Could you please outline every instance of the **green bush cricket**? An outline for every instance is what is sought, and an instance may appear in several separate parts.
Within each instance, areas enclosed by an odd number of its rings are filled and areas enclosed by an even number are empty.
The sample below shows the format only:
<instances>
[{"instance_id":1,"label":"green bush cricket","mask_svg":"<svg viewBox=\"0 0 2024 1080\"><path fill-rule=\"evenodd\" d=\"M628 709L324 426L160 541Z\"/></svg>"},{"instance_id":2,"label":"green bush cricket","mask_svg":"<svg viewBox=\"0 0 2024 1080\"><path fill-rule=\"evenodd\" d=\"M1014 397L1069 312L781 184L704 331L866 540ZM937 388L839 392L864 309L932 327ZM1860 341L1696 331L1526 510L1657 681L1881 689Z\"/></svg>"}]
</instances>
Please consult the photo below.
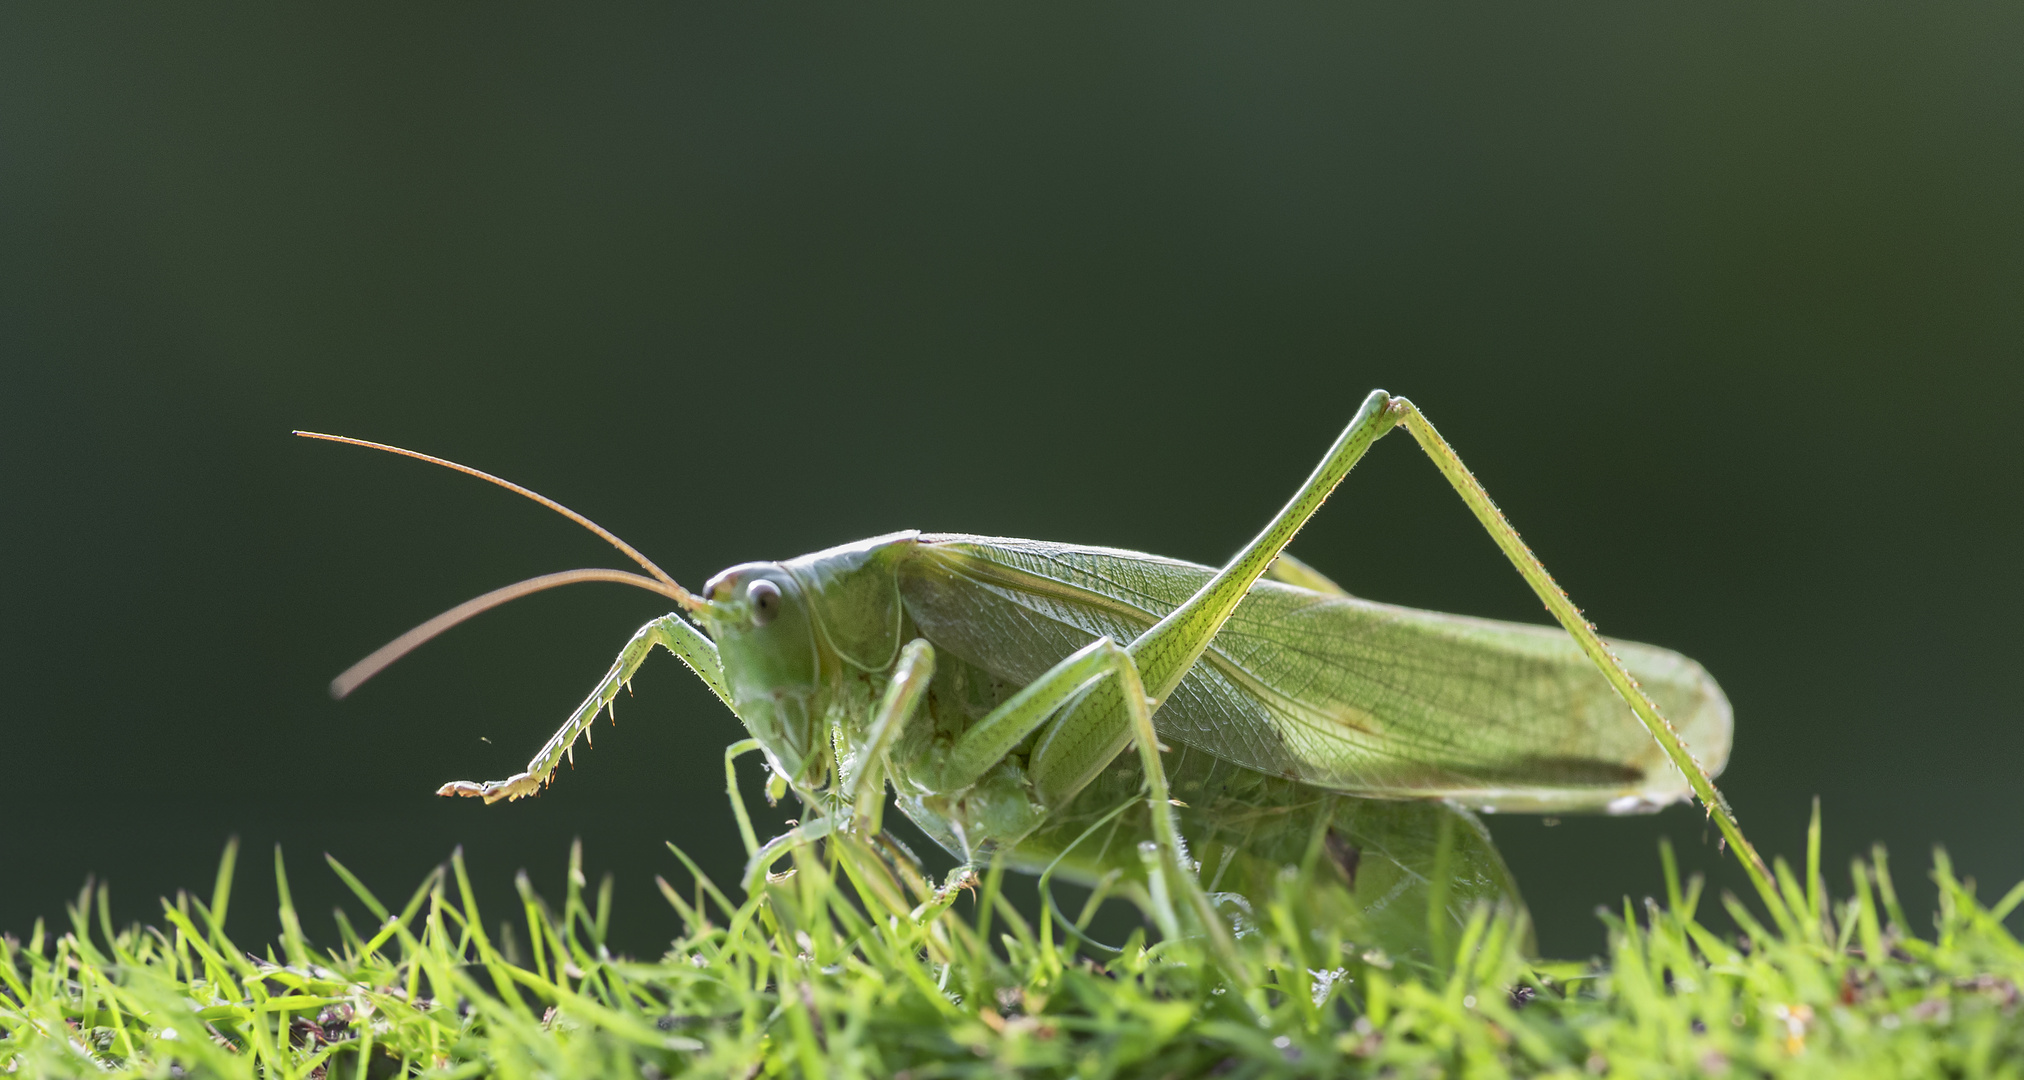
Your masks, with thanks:
<instances>
[{"instance_id":1,"label":"green bush cricket","mask_svg":"<svg viewBox=\"0 0 2024 1080\"><path fill-rule=\"evenodd\" d=\"M339 698L410 649L474 614L535 591L585 581L624 582L671 598L680 608L641 627L604 678L520 774L501 781L446 783L439 794L512 799L536 793L658 644L682 659L740 718L781 786L792 788L809 808L805 821L753 853L747 887L790 848L828 836L876 833L888 783L908 818L971 868L1001 858L1014 869L1054 873L1133 899L1169 937L1194 933L1222 951L1284 866L1314 868L1311 910L1361 944L1423 959L1476 902L1520 903L1509 874L1471 810L1558 813L1643 811L1698 796L1755 878L1763 869L1708 777L1727 763L1732 721L1727 699L1699 664L1665 649L1598 638L1443 439L1408 400L1373 390L1314 472L1260 534L1220 570L1117 549L954 534L895 533L784 561L735 565L692 594L635 549L572 510L498 477L413 451L329 435L297 434L392 451L469 473L536 500L599 534L649 573L580 569L531 579L474 599L401 636L333 681ZM1561 625L1560 629L1426 612L1354 599L1283 549L1374 441L1401 425L1415 437Z\"/></svg>"}]
</instances>

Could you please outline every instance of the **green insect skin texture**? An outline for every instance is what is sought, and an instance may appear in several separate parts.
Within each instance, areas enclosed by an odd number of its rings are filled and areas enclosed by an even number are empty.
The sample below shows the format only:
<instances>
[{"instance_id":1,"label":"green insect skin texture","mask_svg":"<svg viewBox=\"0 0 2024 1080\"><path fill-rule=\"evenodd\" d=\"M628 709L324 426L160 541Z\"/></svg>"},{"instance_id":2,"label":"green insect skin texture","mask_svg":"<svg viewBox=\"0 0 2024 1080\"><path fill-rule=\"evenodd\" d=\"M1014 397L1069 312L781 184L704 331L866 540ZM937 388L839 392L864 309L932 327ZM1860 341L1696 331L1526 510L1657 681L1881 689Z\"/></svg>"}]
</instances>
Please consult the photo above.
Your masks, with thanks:
<instances>
[{"instance_id":1,"label":"green insect skin texture","mask_svg":"<svg viewBox=\"0 0 2024 1080\"><path fill-rule=\"evenodd\" d=\"M803 760L807 748L826 744L854 775L868 717L885 691L900 640L921 639L935 645L936 669L920 709L890 752L889 777L904 813L953 855L979 867L1001 852L1012 868L1110 888L1144 906L1151 904L1140 846L1152 839L1150 815L1138 801L1145 775L1136 757L1116 752L1094 778L1059 804L1042 798L1025 770L1050 728L1035 731L968 784L938 784L936 774L964 733L1057 660L1106 631L1121 638L1144 630L1209 576L1211 569L1130 553L997 538L900 533L777 564L733 568L713 583L727 597L758 575L789 578L813 619L807 653L826 673L825 707L795 700L792 712L822 722L790 737L776 720L778 702L747 700L745 712L767 712L761 744L792 748L775 767L808 783L831 762ZM1310 910L1351 939L1400 956L1430 955L1430 905L1439 904L1452 931L1480 901L1523 907L1515 885L1479 821L1461 806L1440 798L1360 798L1317 784L1231 762L1242 750L1227 746L1222 757L1176 739L1164 762L1180 823L1203 882L1229 916L1248 909L1283 868L1328 860ZM1535 768L1562 786L1542 789L1556 813L1604 808L1665 764L1610 689L1566 637L1552 630L1390 609L1273 582L1260 590L1303 593L1306 603L1402 612L1412 633L1460 626L1469 656L1500 661L1505 676L1523 661L1577 687L1550 700L1605 715L1622 729L1614 745L1641 756L1643 767L1596 764L1584 784L1567 782L1568 768ZM1036 552L1079 564L1078 588L1040 589L975 580L961 569L1012 563L1034 568ZM1685 677L1645 681L1725 724L1726 701L1691 661L1663 654ZM1423 788L1441 780L1481 795L1488 767L1479 767L1473 788L1454 769L1417 769ZM1187 687L1166 706L1176 714L1229 687ZM1086 588L1092 577L1135 582L1103 596ZM778 671L781 662L763 658L750 666ZM828 628L841 623L855 628L849 637ZM1417 794L1401 783L1391 795ZM1671 800L1662 792L1639 805Z\"/></svg>"},{"instance_id":2,"label":"green insect skin texture","mask_svg":"<svg viewBox=\"0 0 2024 1080\"><path fill-rule=\"evenodd\" d=\"M521 775L499 783L445 785L444 793L514 798L533 793L656 643L681 656L745 722L776 773L810 805L812 820L756 853L748 879L789 847L839 829L875 829L888 780L904 813L973 867L994 858L1114 889L1140 903L1167 934L1193 930L1223 943L1283 868L1332 863L1335 874L1310 903L1375 948L1424 955L1481 900L1523 908L1508 872L1467 807L1542 812L1641 812L1693 795L1708 805L1762 890L1762 866L1707 777L1726 763L1732 722L1726 698L1698 664L1661 648L1600 640L1412 404L1376 390L1287 507L1221 571L1135 553L998 538L897 533L780 563L748 563L718 574L695 601L649 564L709 636L672 615L644 626L599 687ZM1372 443L1394 427L1408 427L1566 631L1392 608L1350 598L1295 561L1267 582L1287 542Z\"/></svg>"}]
</instances>

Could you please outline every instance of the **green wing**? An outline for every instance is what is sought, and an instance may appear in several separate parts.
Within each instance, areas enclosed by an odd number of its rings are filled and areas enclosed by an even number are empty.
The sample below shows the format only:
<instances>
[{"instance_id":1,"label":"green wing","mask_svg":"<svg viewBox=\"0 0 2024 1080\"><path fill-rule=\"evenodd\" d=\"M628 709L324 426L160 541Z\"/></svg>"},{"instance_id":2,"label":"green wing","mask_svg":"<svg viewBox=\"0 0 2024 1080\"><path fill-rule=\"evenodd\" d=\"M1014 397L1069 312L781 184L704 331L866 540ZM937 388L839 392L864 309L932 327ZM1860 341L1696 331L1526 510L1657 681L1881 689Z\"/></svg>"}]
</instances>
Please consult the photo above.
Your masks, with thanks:
<instances>
[{"instance_id":1,"label":"green wing","mask_svg":"<svg viewBox=\"0 0 2024 1080\"><path fill-rule=\"evenodd\" d=\"M1419 611L1267 580L1258 583L1154 719L1161 734L1239 765L1352 794L1397 798L1446 797L1486 810L1553 812L1648 810L1688 797L1687 785L1627 707L1562 629ZM917 553L900 570L906 612L929 640L1009 681L1026 682L1100 634L1128 642L1194 593L1214 572L1208 567L1127 551L991 537L923 535ZM1610 644L1711 774L1727 763L1733 721L1726 697L1701 666L1674 651L1614 640Z\"/></svg>"}]
</instances>

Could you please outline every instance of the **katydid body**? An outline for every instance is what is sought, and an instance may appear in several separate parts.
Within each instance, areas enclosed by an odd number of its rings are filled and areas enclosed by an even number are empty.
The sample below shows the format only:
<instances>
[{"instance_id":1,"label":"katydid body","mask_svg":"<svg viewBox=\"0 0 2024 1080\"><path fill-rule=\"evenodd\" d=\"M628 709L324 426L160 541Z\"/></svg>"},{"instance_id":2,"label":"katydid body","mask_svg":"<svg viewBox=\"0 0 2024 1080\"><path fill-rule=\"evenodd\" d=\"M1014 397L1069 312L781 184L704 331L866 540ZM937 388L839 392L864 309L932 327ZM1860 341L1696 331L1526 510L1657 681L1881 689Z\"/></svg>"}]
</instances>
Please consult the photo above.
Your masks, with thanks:
<instances>
[{"instance_id":1,"label":"katydid body","mask_svg":"<svg viewBox=\"0 0 2024 1080\"><path fill-rule=\"evenodd\" d=\"M1597 639L1410 402L1374 391L1316 471L1260 535L1221 570L1117 550L963 535L897 533L782 562L733 566L692 596L627 547L660 581L636 580L678 599L695 625L672 613L643 627L590 697L518 777L484 784L453 782L442 791L494 800L533 794L657 643L680 655L742 719L776 773L810 805L812 818L755 858L755 872L790 843L842 829L876 829L888 781L903 812L957 857L1110 882L1140 903L1167 933L1201 933L1226 948L1230 931L1209 892L1256 898L1281 866L1327 853L1337 888L1314 903L1354 924L1349 936L1398 952L1424 951L1436 897L1458 921L1473 901L1518 901L1508 873L1468 808L1553 812L1648 810L1695 794L1716 805L1707 777L1680 735L1718 772L1729 748L1729 705L1699 665L1667 650ZM1561 630L1422 612L1349 598L1281 551L1371 443L1399 425L1409 427L1560 621ZM456 618L501 600L481 597ZM401 650L441 628L430 623ZM1437 861L1452 880L1432 882Z\"/></svg>"}]
</instances>

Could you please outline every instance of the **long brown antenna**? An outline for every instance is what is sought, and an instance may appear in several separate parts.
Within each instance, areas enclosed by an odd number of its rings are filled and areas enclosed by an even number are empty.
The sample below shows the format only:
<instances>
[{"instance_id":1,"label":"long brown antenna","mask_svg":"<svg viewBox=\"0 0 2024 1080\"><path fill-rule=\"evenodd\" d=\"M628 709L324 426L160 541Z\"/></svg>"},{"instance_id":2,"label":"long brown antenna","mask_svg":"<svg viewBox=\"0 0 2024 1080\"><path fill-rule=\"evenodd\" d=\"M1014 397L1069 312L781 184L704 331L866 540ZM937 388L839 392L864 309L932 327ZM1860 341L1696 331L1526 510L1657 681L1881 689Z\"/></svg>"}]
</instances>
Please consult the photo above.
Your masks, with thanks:
<instances>
[{"instance_id":1,"label":"long brown antenna","mask_svg":"<svg viewBox=\"0 0 2024 1080\"><path fill-rule=\"evenodd\" d=\"M334 698L343 699L360 685L412 650L446 630L486 610L539 591L583 582L610 582L630 585L679 600L689 595L678 587L629 572L605 569L580 569L534 577L487 593L458 605L403 634L350 667L331 682L330 691Z\"/></svg>"},{"instance_id":2,"label":"long brown antenna","mask_svg":"<svg viewBox=\"0 0 2024 1080\"><path fill-rule=\"evenodd\" d=\"M704 603L684 589L669 575L632 546L586 517L532 490L492 474L445 459L391 445L337 435L297 430L292 434L301 437L374 449L438 465L494 484L532 500L568 518L607 541L647 571L668 588L656 590L669 596L688 611L699 611ZM582 580L618 580L583 578ZM481 606L470 613L485 609Z\"/></svg>"}]
</instances>

